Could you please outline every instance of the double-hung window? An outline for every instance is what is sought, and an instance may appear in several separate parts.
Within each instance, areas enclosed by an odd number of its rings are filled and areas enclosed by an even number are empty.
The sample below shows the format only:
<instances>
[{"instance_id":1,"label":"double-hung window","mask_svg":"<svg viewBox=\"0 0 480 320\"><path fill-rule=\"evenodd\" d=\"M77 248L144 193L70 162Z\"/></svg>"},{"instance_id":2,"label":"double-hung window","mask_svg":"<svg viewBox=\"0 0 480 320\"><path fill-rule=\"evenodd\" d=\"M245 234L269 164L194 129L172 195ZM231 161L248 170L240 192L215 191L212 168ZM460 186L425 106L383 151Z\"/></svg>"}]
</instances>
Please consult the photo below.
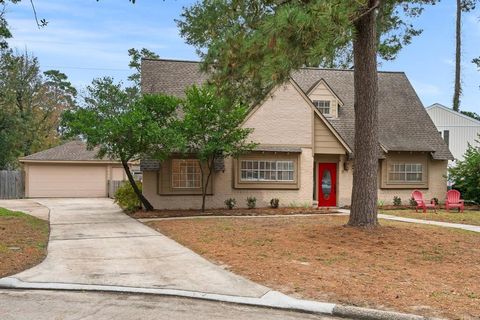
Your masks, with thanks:
<instances>
[{"instance_id":1,"label":"double-hung window","mask_svg":"<svg viewBox=\"0 0 480 320\"><path fill-rule=\"evenodd\" d=\"M197 189L201 188L201 173L199 161L196 159L172 159L172 188L177 189Z\"/></svg>"},{"instance_id":2,"label":"double-hung window","mask_svg":"<svg viewBox=\"0 0 480 320\"><path fill-rule=\"evenodd\" d=\"M388 173L390 182L409 183L423 182L424 167L423 164L417 163L392 163L389 167L389 171Z\"/></svg>"},{"instance_id":3,"label":"double-hung window","mask_svg":"<svg viewBox=\"0 0 480 320\"><path fill-rule=\"evenodd\" d=\"M294 182L294 161L290 160L241 160L240 169L240 177L242 181L259 181L282 182Z\"/></svg>"},{"instance_id":4,"label":"double-hung window","mask_svg":"<svg viewBox=\"0 0 480 320\"><path fill-rule=\"evenodd\" d=\"M316 108L323 114L325 115L329 115L331 114L330 109L330 101L328 100L314 100L313 103Z\"/></svg>"}]
</instances>

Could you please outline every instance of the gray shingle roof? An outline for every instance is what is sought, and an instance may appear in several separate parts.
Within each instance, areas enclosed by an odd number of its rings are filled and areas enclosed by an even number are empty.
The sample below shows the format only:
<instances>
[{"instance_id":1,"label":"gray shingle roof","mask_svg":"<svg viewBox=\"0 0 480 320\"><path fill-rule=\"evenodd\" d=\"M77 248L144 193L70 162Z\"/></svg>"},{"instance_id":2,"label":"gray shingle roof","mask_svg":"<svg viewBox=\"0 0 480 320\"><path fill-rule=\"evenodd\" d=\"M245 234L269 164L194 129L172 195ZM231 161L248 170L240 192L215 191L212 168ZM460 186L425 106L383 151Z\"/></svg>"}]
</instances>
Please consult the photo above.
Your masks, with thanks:
<instances>
[{"instance_id":1,"label":"gray shingle roof","mask_svg":"<svg viewBox=\"0 0 480 320\"><path fill-rule=\"evenodd\" d=\"M85 143L81 141L73 141L42 151L33 154L22 158L21 160L53 161L112 161L106 158L102 159L98 159L96 156L98 152L98 148L94 148L93 150L87 150Z\"/></svg>"},{"instance_id":2,"label":"gray shingle roof","mask_svg":"<svg viewBox=\"0 0 480 320\"><path fill-rule=\"evenodd\" d=\"M388 151L418 151L431 152L434 159L454 159L424 108L414 89L403 72L379 72L379 115L380 144ZM345 70L310 68L303 68L291 74L294 80L305 93L322 78L345 104L339 108L339 118L328 118L328 120L353 151L354 147L354 111L353 70ZM142 63L142 91L150 93L160 92L183 97L185 88L194 84L200 84L206 81L207 75L199 70L199 63L190 61L166 60L158 60L144 59Z\"/></svg>"}]
</instances>

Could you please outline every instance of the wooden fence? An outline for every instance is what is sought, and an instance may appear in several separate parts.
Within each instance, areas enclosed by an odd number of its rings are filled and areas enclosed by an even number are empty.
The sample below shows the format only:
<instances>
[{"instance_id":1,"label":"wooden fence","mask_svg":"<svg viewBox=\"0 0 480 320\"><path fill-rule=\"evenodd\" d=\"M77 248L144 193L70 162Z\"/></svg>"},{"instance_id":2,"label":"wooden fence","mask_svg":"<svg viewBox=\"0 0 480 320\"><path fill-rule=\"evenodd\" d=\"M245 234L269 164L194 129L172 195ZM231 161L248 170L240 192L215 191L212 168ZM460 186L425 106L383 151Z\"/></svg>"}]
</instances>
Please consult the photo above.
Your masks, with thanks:
<instances>
[{"instance_id":1,"label":"wooden fence","mask_svg":"<svg viewBox=\"0 0 480 320\"><path fill-rule=\"evenodd\" d=\"M14 171L0 170L0 199L17 199L24 197L25 184L24 186L24 175L22 171Z\"/></svg>"},{"instance_id":2,"label":"wooden fence","mask_svg":"<svg viewBox=\"0 0 480 320\"><path fill-rule=\"evenodd\" d=\"M108 187L108 194L109 198L114 198L115 193L120 186L124 183L128 183L128 181L120 180L109 180Z\"/></svg>"}]
</instances>

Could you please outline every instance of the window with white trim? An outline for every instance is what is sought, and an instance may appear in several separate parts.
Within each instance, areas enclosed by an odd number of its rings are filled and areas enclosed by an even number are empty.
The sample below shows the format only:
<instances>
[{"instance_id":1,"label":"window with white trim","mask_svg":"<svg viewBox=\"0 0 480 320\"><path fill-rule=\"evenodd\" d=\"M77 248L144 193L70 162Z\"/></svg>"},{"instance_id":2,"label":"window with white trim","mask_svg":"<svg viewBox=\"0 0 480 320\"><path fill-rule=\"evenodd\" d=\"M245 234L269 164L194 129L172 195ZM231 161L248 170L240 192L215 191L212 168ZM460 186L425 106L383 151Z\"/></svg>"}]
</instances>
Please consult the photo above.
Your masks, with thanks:
<instances>
[{"instance_id":1,"label":"window with white trim","mask_svg":"<svg viewBox=\"0 0 480 320\"><path fill-rule=\"evenodd\" d=\"M330 109L330 101L328 100L314 100L313 103L316 108L323 114L325 115L329 115L331 114Z\"/></svg>"},{"instance_id":2,"label":"window with white trim","mask_svg":"<svg viewBox=\"0 0 480 320\"><path fill-rule=\"evenodd\" d=\"M240 171L240 177L242 181L259 181L288 182L294 182L294 161L290 160L241 160Z\"/></svg>"},{"instance_id":3,"label":"window with white trim","mask_svg":"<svg viewBox=\"0 0 480 320\"><path fill-rule=\"evenodd\" d=\"M196 159L172 159L172 188L177 189L197 189L201 188L201 173L199 161Z\"/></svg>"},{"instance_id":4,"label":"window with white trim","mask_svg":"<svg viewBox=\"0 0 480 320\"><path fill-rule=\"evenodd\" d=\"M394 163L389 165L389 182L421 182L423 181L423 164L415 163Z\"/></svg>"}]
</instances>

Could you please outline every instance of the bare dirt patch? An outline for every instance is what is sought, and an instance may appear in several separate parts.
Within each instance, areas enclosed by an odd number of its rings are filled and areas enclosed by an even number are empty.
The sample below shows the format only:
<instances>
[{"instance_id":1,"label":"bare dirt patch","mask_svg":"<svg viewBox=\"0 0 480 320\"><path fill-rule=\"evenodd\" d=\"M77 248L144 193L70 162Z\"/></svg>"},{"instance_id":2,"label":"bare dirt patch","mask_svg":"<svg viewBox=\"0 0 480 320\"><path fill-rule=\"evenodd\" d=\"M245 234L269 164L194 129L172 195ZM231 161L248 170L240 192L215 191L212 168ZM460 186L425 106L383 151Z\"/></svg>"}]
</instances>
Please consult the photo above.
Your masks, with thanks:
<instances>
[{"instance_id":1,"label":"bare dirt patch","mask_svg":"<svg viewBox=\"0 0 480 320\"><path fill-rule=\"evenodd\" d=\"M210 209L205 212L201 212L201 210L162 210L144 211L142 210L129 214L132 217L137 219L146 218L159 218L182 217L211 216L260 216L264 215L268 216L275 215L284 215L307 214L326 214L337 213L336 209L292 207L282 207L278 208L256 208L252 209L236 208L231 210L225 209Z\"/></svg>"},{"instance_id":2,"label":"bare dirt patch","mask_svg":"<svg viewBox=\"0 0 480 320\"><path fill-rule=\"evenodd\" d=\"M283 217L272 219L200 219L157 221L147 224L220 265L225 265L231 270L252 280L288 294L312 299L373 308L390 309L430 316L445 316L459 319L480 318L480 235L452 229L382 221L382 227L374 231L368 231L344 227L348 217L335 216Z\"/></svg>"},{"instance_id":3,"label":"bare dirt patch","mask_svg":"<svg viewBox=\"0 0 480 320\"><path fill-rule=\"evenodd\" d=\"M48 222L20 212L14 212L0 207L0 278L14 274L29 268L41 262L46 255L49 231L49 227Z\"/></svg>"}]
</instances>

